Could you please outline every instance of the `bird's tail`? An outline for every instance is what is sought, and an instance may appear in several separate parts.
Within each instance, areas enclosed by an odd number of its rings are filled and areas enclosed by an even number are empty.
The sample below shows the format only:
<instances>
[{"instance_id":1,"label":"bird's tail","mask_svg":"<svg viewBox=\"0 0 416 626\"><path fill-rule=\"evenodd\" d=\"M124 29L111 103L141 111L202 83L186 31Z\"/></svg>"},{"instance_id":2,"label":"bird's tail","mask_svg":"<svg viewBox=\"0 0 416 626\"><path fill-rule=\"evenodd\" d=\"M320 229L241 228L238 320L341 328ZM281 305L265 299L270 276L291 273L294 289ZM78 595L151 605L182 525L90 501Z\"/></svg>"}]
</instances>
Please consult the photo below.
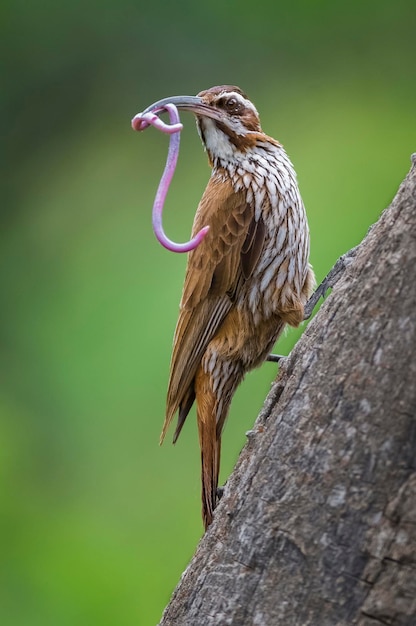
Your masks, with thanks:
<instances>
[{"instance_id":1,"label":"bird's tail","mask_svg":"<svg viewBox=\"0 0 416 626\"><path fill-rule=\"evenodd\" d=\"M202 514L205 530L211 524L213 517L213 512L216 505L220 463L220 459L221 437L217 438L216 433L215 424L213 430L210 424L198 419L199 434L201 450L201 465L202 491L201 495L202 499Z\"/></svg>"},{"instance_id":2,"label":"bird's tail","mask_svg":"<svg viewBox=\"0 0 416 626\"><path fill-rule=\"evenodd\" d=\"M235 374L222 384L218 385L212 375L204 371L202 367L197 372L195 383L197 410L197 418L201 456L202 502L202 513L205 529L211 524L217 499L217 491L220 467L221 435L233 394L242 377Z\"/></svg>"},{"instance_id":3,"label":"bird's tail","mask_svg":"<svg viewBox=\"0 0 416 626\"><path fill-rule=\"evenodd\" d=\"M217 416L218 402L210 384L210 376L206 374L201 374L197 379L200 384L197 386L197 418L201 456L202 506L202 515L205 529L211 524L216 503L220 463L221 433L217 433ZM199 386L203 386L203 390Z\"/></svg>"}]
</instances>

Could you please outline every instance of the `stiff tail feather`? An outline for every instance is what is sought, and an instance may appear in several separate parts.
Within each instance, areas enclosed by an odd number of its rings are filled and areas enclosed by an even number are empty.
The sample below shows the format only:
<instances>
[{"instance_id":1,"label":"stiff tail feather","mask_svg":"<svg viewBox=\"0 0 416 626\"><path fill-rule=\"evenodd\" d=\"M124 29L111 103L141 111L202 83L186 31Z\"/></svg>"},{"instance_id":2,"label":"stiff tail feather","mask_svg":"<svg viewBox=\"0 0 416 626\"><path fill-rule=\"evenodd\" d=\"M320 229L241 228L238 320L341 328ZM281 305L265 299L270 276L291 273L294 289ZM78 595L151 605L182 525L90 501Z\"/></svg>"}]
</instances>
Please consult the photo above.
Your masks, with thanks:
<instances>
[{"instance_id":1,"label":"stiff tail feather","mask_svg":"<svg viewBox=\"0 0 416 626\"><path fill-rule=\"evenodd\" d=\"M212 380L210 375L205 372L200 368L197 374L195 382L197 405L197 418L199 438L201 453L202 505L202 513L205 529L211 524L213 516L213 512L216 505L218 481L219 476L220 462L221 434L217 429L217 420L218 400L212 388Z\"/></svg>"}]
</instances>

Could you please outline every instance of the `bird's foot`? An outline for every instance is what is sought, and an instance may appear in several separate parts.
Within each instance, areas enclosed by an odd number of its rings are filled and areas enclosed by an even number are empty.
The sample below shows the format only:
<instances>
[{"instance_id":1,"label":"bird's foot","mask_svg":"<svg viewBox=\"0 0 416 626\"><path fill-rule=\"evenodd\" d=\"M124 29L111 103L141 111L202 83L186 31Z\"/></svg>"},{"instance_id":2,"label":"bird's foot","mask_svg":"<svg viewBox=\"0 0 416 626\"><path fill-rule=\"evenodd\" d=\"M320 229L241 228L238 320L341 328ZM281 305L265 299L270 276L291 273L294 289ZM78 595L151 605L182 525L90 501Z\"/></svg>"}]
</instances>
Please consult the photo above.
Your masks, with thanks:
<instances>
[{"instance_id":1,"label":"bird's foot","mask_svg":"<svg viewBox=\"0 0 416 626\"><path fill-rule=\"evenodd\" d=\"M216 491L216 495L217 501L218 503L220 501L224 493L225 487L217 487Z\"/></svg>"},{"instance_id":2,"label":"bird's foot","mask_svg":"<svg viewBox=\"0 0 416 626\"><path fill-rule=\"evenodd\" d=\"M266 359L266 361L275 363L279 363L282 359L287 358L283 355L271 354L269 354Z\"/></svg>"},{"instance_id":3,"label":"bird's foot","mask_svg":"<svg viewBox=\"0 0 416 626\"><path fill-rule=\"evenodd\" d=\"M304 320L308 320L311 316L314 309L320 298L324 298L328 289L333 288L339 280L347 267L356 255L359 246L353 248L339 258L327 275L309 299L305 306L304 313Z\"/></svg>"}]
</instances>

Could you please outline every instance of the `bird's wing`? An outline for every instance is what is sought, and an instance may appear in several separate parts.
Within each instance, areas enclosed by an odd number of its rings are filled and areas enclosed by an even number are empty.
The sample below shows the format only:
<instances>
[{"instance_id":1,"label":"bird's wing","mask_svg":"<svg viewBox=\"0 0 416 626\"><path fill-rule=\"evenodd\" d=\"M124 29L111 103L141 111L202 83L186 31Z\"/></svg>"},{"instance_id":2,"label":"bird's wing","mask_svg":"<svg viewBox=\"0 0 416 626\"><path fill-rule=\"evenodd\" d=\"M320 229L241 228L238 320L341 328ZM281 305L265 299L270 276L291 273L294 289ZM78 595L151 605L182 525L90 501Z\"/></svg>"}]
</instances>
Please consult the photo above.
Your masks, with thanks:
<instances>
[{"instance_id":1,"label":"bird's wing","mask_svg":"<svg viewBox=\"0 0 416 626\"><path fill-rule=\"evenodd\" d=\"M255 222L253 205L247 203L245 191L235 192L230 182L212 177L200 202L194 221L193 234L206 224L211 227L198 247L189 254L179 316L175 331L168 389L166 417L161 436L162 441L176 410L180 409L179 419L174 439L175 441L194 400L193 380L206 348L230 309L237 284L249 276L260 255L264 240L265 231L263 222Z\"/></svg>"}]
</instances>

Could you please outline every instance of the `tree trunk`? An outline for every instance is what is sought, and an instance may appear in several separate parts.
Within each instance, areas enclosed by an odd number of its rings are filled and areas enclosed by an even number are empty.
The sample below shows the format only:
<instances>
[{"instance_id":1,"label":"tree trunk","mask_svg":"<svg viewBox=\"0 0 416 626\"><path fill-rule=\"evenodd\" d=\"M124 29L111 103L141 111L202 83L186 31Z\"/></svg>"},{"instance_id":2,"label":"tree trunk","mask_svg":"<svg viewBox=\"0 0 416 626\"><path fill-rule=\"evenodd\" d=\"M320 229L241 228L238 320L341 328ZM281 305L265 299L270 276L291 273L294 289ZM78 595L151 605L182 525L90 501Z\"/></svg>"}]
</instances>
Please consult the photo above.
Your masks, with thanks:
<instances>
[{"instance_id":1,"label":"tree trunk","mask_svg":"<svg viewBox=\"0 0 416 626\"><path fill-rule=\"evenodd\" d=\"M416 230L416 157L412 168L392 202L355 251L333 290L283 365L230 478L212 524L201 541L162 618L160 626L205 626L209 625L256 626L416 625L416 616Z\"/></svg>"}]
</instances>

